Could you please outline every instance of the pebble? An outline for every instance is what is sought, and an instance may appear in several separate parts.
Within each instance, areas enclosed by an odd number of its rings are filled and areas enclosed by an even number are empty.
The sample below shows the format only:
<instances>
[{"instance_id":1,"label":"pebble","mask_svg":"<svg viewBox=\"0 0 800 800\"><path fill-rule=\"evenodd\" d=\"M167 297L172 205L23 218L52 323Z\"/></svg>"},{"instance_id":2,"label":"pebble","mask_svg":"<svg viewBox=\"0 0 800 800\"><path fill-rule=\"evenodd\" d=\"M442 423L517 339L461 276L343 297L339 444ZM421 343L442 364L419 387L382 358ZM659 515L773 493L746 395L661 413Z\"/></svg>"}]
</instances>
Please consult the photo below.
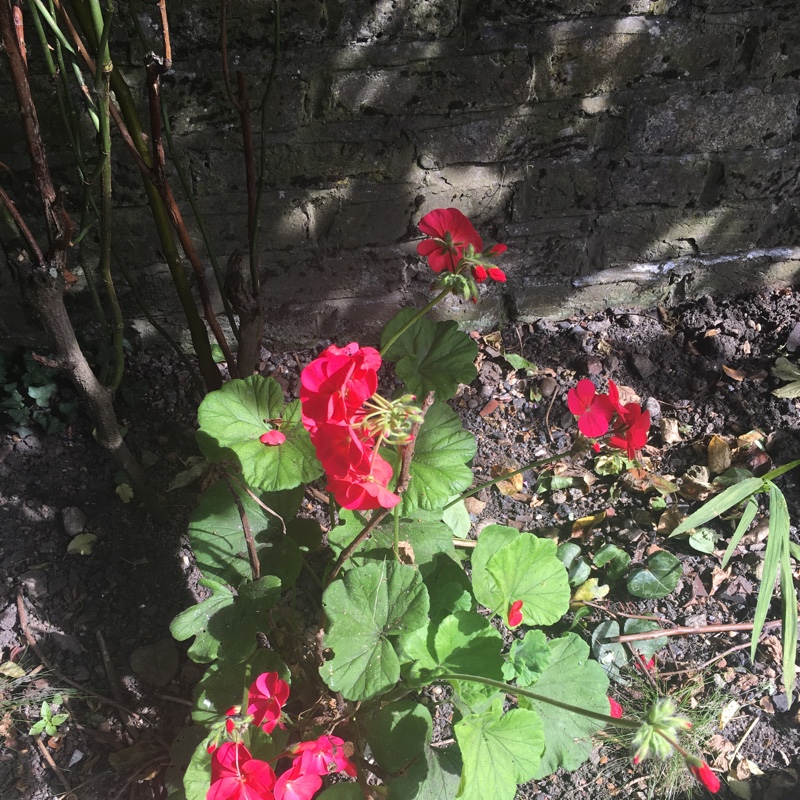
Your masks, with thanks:
<instances>
[{"instance_id":1,"label":"pebble","mask_svg":"<svg viewBox=\"0 0 800 800\"><path fill-rule=\"evenodd\" d=\"M636 370L643 379L647 379L657 372L658 370L657 366L646 356L641 354L633 354L632 359L633 365Z\"/></svg>"},{"instance_id":2,"label":"pebble","mask_svg":"<svg viewBox=\"0 0 800 800\"><path fill-rule=\"evenodd\" d=\"M648 397L644 405L645 410L649 412L651 420L654 422L660 419L662 414L660 404L654 397Z\"/></svg>"},{"instance_id":3,"label":"pebble","mask_svg":"<svg viewBox=\"0 0 800 800\"><path fill-rule=\"evenodd\" d=\"M85 530L87 519L84 513L78 507L65 507L62 511L62 519L64 530L69 536L73 536L77 535Z\"/></svg>"},{"instance_id":4,"label":"pebble","mask_svg":"<svg viewBox=\"0 0 800 800\"><path fill-rule=\"evenodd\" d=\"M544 377L539 382L539 390L543 398L547 398L551 397L557 389L557 382L551 377Z\"/></svg>"},{"instance_id":5,"label":"pebble","mask_svg":"<svg viewBox=\"0 0 800 800\"><path fill-rule=\"evenodd\" d=\"M176 673L179 665L179 659L177 649L172 640L165 638L151 645L147 645L137 648L131 653L130 662L133 671L145 682L158 687L165 687Z\"/></svg>"}]
</instances>

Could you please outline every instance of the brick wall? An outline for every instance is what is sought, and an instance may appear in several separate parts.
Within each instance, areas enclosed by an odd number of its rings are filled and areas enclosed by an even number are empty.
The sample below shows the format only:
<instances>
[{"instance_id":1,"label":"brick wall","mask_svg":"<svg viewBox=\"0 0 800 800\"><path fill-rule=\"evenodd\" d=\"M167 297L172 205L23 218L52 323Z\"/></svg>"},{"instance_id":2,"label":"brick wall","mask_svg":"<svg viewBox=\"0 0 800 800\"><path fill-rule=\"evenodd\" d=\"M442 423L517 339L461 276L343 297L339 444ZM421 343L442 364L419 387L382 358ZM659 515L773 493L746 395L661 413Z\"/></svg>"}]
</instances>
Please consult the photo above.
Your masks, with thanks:
<instances>
[{"instance_id":1,"label":"brick wall","mask_svg":"<svg viewBox=\"0 0 800 800\"><path fill-rule=\"evenodd\" d=\"M447 312L481 325L619 304L643 304L710 291L740 291L762 282L791 282L800 267L800 219L798 215L798 105L800 101L800 19L792 0L399 0L283 0L284 55L266 125L268 178L262 217L262 262L269 268L269 335L295 342L321 337L346 338L385 321L399 306L428 298L430 273L416 256L416 222L431 208L454 205L471 217L486 240L506 242L508 284L491 286L477 307L453 304ZM222 86L218 48L218 3L211 0L170 0L175 69L164 82L177 144L223 264L233 250L246 247L244 181L238 125ZM120 247L165 317L176 314L157 241L134 167L122 159L115 182ZM270 66L271 13L261 0L231 0L229 48L233 69L246 69L255 98ZM24 162L4 84L0 89L0 160L22 169ZM114 33L114 61L140 86L143 49L122 23ZM69 155L53 147L54 162L68 175ZM43 111L50 130L56 118L52 104ZM41 60L33 48L32 69L41 71Z\"/></svg>"}]
</instances>

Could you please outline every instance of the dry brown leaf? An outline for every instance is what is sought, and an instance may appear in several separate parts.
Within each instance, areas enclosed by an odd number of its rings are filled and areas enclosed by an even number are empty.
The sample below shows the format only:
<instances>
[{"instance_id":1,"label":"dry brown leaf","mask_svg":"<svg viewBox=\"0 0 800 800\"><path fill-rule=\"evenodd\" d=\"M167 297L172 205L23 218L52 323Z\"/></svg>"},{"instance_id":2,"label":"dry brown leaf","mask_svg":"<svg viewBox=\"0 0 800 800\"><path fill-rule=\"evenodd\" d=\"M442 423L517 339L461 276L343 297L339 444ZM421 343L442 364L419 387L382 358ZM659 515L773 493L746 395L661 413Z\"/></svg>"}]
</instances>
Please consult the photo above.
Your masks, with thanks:
<instances>
[{"instance_id":1,"label":"dry brown leaf","mask_svg":"<svg viewBox=\"0 0 800 800\"><path fill-rule=\"evenodd\" d=\"M476 515L476 516L481 514L487 505L486 501L482 501L473 496L465 499L464 502L465 507L468 513Z\"/></svg>"},{"instance_id":2,"label":"dry brown leaf","mask_svg":"<svg viewBox=\"0 0 800 800\"><path fill-rule=\"evenodd\" d=\"M501 494L508 496L518 494L522 490L524 482L523 475L520 473L500 481L496 485ZM504 466L498 465L494 465L491 470L492 478L500 477L507 473L512 473L519 467L513 464L509 464Z\"/></svg>"},{"instance_id":3,"label":"dry brown leaf","mask_svg":"<svg viewBox=\"0 0 800 800\"><path fill-rule=\"evenodd\" d=\"M662 440L664 444L673 444L681 441L681 436L679 430L679 421L673 418L666 418L662 417L659 422L659 424Z\"/></svg>"},{"instance_id":4,"label":"dry brown leaf","mask_svg":"<svg viewBox=\"0 0 800 800\"><path fill-rule=\"evenodd\" d=\"M732 457L731 448L723 438L715 434L711 439L708 446L708 467L711 473L716 474L721 474L731 467Z\"/></svg>"},{"instance_id":5,"label":"dry brown leaf","mask_svg":"<svg viewBox=\"0 0 800 800\"><path fill-rule=\"evenodd\" d=\"M728 725L737 713L741 706L736 700L731 700L724 705L721 711L719 725L719 729L722 730Z\"/></svg>"},{"instance_id":6,"label":"dry brown leaf","mask_svg":"<svg viewBox=\"0 0 800 800\"><path fill-rule=\"evenodd\" d=\"M606 517L605 510L596 514L580 518L574 521L572 527L572 538L579 536L604 521Z\"/></svg>"},{"instance_id":7,"label":"dry brown leaf","mask_svg":"<svg viewBox=\"0 0 800 800\"><path fill-rule=\"evenodd\" d=\"M632 403L641 404L641 397L630 387L628 386L618 385L619 401L623 406Z\"/></svg>"},{"instance_id":8,"label":"dry brown leaf","mask_svg":"<svg viewBox=\"0 0 800 800\"><path fill-rule=\"evenodd\" d=\"M709 751L715 754L713 761L713 765L719 768L727 770L729 766L729 756L735 751L735 746L723 736L719 734L715 734L707 740L705 744Z\"/></svg>"},{"instance_id":9,"label":"dry brown leaf","mask_svg":"<svg viewBox=\"0 0 800 800\"><path fill-rule=\"evenodd\" d=\"M775 713L775 709L771 699L769 696L763 696L759 702L759 706L767 713L774 715Z\"/></svg>"},{"instance_id":10,"label":"dry brown leaf","mask_svg":"<svg viewBox=\"0 0 800 800\"><path fill-rule=\"evenodd\" d=\"M767 635L761 642L760 646L766 648L771 658L776 664L781 664L783 655L781 642L779 638L773 635Z\"/></svg>"},{"instance_id":11,"label":"dry brown leaf","mask_svg":"<svg viewBox=\"0 0 800 800\"><path fill-rule=\"evenodd\" d=\"M730 567L724 570L718 567L714 567L712 571L712 584L708 594L713 596L724 582L730 578L732 568Z\"/></svg>"},{"instance_id":12,"label":"dry brown leaf","mask_svg":"<svg viewBox=\"0 0 800 800\"><path fill-rule=\"evenodd\" d=\"M657 524L656 528L657 532L663 536L669 536L678 526L686 516L677 509L673 507L668 509L663 512Z\"/></svg>"},{"instance_id":13,"label":"dry brown leaf","mask_svg":"<svg viewBox=\"0 0 800 800\"><path fill-rule=\"evenodd\" d=\"M727 366L723 363L722 368L726 375L732 379L739 382L744 381L747 377L745 373L741 371Z\"/></svg>"},{"instance_id":14,"label":"dry brown leaf","mask_svg":"<svg viewBox=\"0 0 800 800\"><path fill-rule=\"evenodd\" d=\"M749 341L746 341L742 343L741 347L741 351L743 355L749 355L751 352L751 346Z\"/></svg>"},{"instance_id":15,"label":"dry brown leaf","mask_svg":"<svg viewBox=\"0 0 800 800\"><path fill-rule=\"evenodd\" d=\"M704 333L704 338L708 338L717 336L721 332L719 328L712 328L708 330Z\"/></svg>"}]
</instances>

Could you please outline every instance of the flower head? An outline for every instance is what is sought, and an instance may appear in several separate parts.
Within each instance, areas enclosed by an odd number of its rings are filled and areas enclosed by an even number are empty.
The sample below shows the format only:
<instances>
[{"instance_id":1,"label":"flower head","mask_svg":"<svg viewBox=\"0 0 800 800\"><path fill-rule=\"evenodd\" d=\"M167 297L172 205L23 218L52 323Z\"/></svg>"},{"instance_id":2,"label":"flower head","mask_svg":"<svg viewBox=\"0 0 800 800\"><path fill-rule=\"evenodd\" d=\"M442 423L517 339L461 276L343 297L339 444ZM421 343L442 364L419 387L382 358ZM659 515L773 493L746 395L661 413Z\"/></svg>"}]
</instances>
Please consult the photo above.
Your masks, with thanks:
<instances>
[{"instance_id":1,"label":"flower head","mask_svg":"<svg viewBox=\"0 0 800 800\"><path fill-rule=\"evenodd\" d=\"M322 787L322 779L319 774L315 773L310 765L311 753L304 753L300 758L293 761L292 767L281 775L275 784L274 795L275 800L308 800Z\"/></svg>"},{"instance_id":2,"label":"flower head","mask_svg":"<svg viewBox=\"0 0 800 800\"><path fill-rule=\"evenodd\" d=\"M626 450L629 460L635 460L637 454L647 442L647 437L650 426L650 413L634 403L630 403L622 408L614 429L614 433L609 440L609 445L619 449Z\"/></svg>"},{"instance_id":3,"label":"flower head","mask_svg":"<svg viewBox=\"0 0 800 800\"><path fill-rule=\"evenodd\" d=\"M268 763L253 759L248 750L241 743L225 742L213 752L211 762L211 785L206 796L206 800L272 800L276 779L275 773Z\"/></svg>"},{"instance_id":4,"label":"flower head","mask_svg":"<svg viewBox=\"0 0 800 800\"><path fill-rule=\"evenodd\" d=\"M253 717L253 724L263 729L265 733L270 734L276 726L280 726L282 708L289 696L289 685L275 672L262 673L250 687L248 697L247 714Z\"/></svg>"},{"instance_id":5,"label":"flower head","mask_svg":"<svg viewBox=\"0 0 800 800\"><path fill-rule=\"evenodd\" d=\"M431 269L437 273L444 271L455 272L465 251L471 246L475 253L483 250L483 241L467 217L460 210L453 208L446 209L436 209L423 216L419 223L420 230L431 238L421 241L417 249L420 255L427 258Z\"/></svg>"},{"instance_id":6,"label":"flower head","mask_svg":"<svg viewBox=\"0 0 800 800\"><path fill-rule=\"evenodd\" d=\"M286 435L277 430L271 430L266 432L259 437L259 440L263 445L274 446L282 444L286 441Z\"/></svg>"},{"instance_id":7,"label":"flower head","mask_svg":"<svg viewBox=\"0 0 800 800\"><path fill-rule=\"evenodd\" d=\"M320 775L342 772L352 777L356 777L356 769L347 756L346 749L352 750L352 744L348 748L340 737L332 736L322 736L317 739L303 742L296 746L296 753L309 754L306 764L306 769Z\"/></svg>"},{"instance_id":8,"label":"flower head","mask_svg":"<svg viewBox=\"0 0 800 800\"><path fill-rule=\"evenodd\" d=\"M609 395L598 394L592 381L584 379L568 392L568 406L570 410L577 418L578 429L586 436L593 438L606 434L616 411L615 405L611 395L612 389L616 393L616 386L610 381L609 388Z\"/></svg>"}]
</instances>

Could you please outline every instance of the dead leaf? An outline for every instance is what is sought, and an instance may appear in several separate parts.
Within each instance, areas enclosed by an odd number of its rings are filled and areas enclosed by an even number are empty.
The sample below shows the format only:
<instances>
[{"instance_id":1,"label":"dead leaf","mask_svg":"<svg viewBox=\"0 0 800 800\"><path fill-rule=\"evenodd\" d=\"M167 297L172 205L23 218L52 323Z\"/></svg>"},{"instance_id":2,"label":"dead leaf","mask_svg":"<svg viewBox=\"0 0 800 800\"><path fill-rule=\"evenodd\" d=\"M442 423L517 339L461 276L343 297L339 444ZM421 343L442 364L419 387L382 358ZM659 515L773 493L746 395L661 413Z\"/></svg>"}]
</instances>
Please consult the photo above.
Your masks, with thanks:
<instances>
[{"instance_id":1,"label":"dead leaf","mask_svg":"<svg viewBox=\"0 0 800 800\"><path fill-rule=\"evenodd\" d=\"M773 635L768 635L762 639L760 646L766 649L773 662L779 664L782 662L783 653L782 646L780 639Z\"/></svg>"},{"instance_id":2,"label":"dead leaf","mask_svg":"<svg viewBox=\"0 0 800 800\"><path fill-rule=\"evenodd\" d=\"M596 514L580 518L574 521L572 527L572 538L579 536L588 531L605 520L606 516L605 510Z\"/></svg>"},{"instance_id":3,"label":"dead leaf","mask_svg":"<svg viewBox=\"0 0 800 800\"><path fill-rule=\"evenodd\" d=\"M720 334L720 332L721 332L719 328L714 328L707 330L704 335L704 338L709 338L714 337Z\"/></svg>"},{"instance_id":4,"label":"dead leaf","mask_svg":"<svg viewBox=\"0 0 800 800\"><path fill-rule=\"evenodd\" d=\"M732 568L730 567L724 570L718 567L714 567L712 571L712 584L708 594L713 596L724 582L730 578Z\"/></svg>"},{"instance_id":5,"label":"dead leaf","mask_svg":"<svg viewBox=\"0 0 800 800\"><path fill-rule=\"evenodd\" d=\"M717 435L713 435L708 445L708 467L711 473L719 475L723 473L731 466L732 460L731 448L723 438Z\"/></svg>"},{"instance_id":6,"label":"dead leaf","mask_svg":"<svg viewBox=\"0 0 800 800\"><path fill-rule=\"evenodd\" d=\"M763 696L759 702L759 706L767 713L773 715L775 714L775 709L771 699L769 696Z\"/></svg>"},{"instance_id":7,"label":"dead leaf","mask_svg":"<svg viewBox=\"0 0 800 800\"><path fill-rule=\"evenodd\" d=\"M680 496L686 499L702 501L706 499L712 494L718 491L719 487L713 486L710 482L710 472L705 466L694 465L688 469L684 475L678 480L678 489Z\"/></svg>"},{"instance_id":8,"label":"dead leaf","mask_svg":"<svg viewBox=\"0 0 800 800\"><path fill-rule=\"evenodd\" d=\"M631 387L619 385L618 388L620 404L624 406L630 403L641 404L641 398Z\"/></svg>"},{"instance_id":9,"label":"dead leaf","mask_svg":"<svg viewBox=\"0 0 800 800\"><path fill-rule=\"evenodd\" d=\"M705 744L709 751L715 754L713 761L713 765L719 768L727 770L729 766L729 755L734 752L735 746L723 736L719 734L715 734L707 740Z\"/></svg>"},{"instance_id":10,"label":"dead leaf","mask_svg":"<svg viewBox=\"0 0 800 800\"><path fill-rule=\"evenodd\" d=\"M726 704L724 705L721 711L719 725L720 730L724 729L731 721L737 713L741 706L736 700L731 700Z\"/></svg>"},{"instance_id":11,"label":"dead leaf","mask_svg":"<svg viewBox=\"0 0 800 800\"><path fill-rule=\"evenodd\" d=\"M673 444L681 441L681 436L679 430L679 424L678 419L661 417L659 424L662 440L664 444Z\"/></svg>"},{"instance_id":12,"label":"dead leaf","mask_svg":"<svg viewBox=\"0 0 800 800\"><path fill-rule=\"evenodd\" d=\"M685 519L685 515L676 508L672 507L663 512L657 524L656 529L658 533L665 537L669 536L678 526Z\"/></svg>"},{"instance_id":13,"label":"dead leaf","mask_svg":"<svg viewBox=\"0 0 800 800\"><path fill-rule=\"evenodd\" d=\"M412 545L407 541L400 541L398 544L398 560L404 564L413 566L415 563L415 554Z\"/></svg>"},{"instance_id":14,"label":"dead leaf","mask_svg":"<svg viewBox=\"0 0 800 800\"><path fill-rule=\"evenodd\" d=\"M744 381L747 377L745 373L739 370L729 367L722 363L722 368L726 375L732 379L739 382Z\"/></svg>"},{"instance_id":15,"label":"dead leaf","mask_svg":"<svg viewBox=\"0 0 800 800\"><path fill-rule=\"evenodd\" d=\"M524 482L523 475L519 473L506 479L499 481L496 485L501 494L506 496L510 496L521 492ZM518 465L511 464L504 466L498 465L494 465L491 470L492 477L497 478L509 473L513 473L518 469Z\"/></svg>"},{"instance_id":16,"label":"dead leaf","mask_svg":"<svg viewBox=\"0 0 800 800\"><path fill-rule=\"evenodd\" d=\"M605 597L611 588L607 585L600 585L598 578L590 578L579 586L574 593L571 601L571 605L580 605L587 601L593 601Z\"/></svg>"},{"instance_id":17,"label":"dead leaf","mask_svg":"<svg viewBox=\"0 0 800 800\"><path fill-rule=\"evenodd\" d=\"M473 496L465 499L464 502L465 507L468 513L473 514L477 516L481 514L487 505L486 501L482 501Z\"/></svg>"}]
</instances>

